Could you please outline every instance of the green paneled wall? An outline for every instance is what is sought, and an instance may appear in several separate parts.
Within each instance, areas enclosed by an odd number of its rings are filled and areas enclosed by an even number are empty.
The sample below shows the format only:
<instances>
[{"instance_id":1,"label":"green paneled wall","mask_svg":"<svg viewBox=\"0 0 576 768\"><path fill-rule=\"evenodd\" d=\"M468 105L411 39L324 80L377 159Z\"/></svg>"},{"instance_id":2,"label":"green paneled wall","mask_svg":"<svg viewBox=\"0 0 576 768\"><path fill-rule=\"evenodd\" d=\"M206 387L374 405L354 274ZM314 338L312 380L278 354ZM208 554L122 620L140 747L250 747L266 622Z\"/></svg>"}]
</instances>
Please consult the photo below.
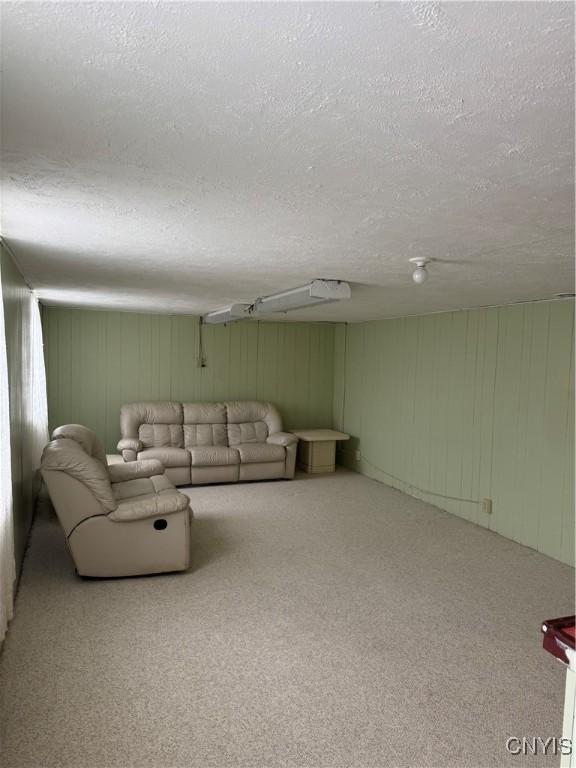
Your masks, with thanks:
<instances>
[{"instance_id":1,"label":"green paneled wall","mask_svg":"<svg viewBox=\"0 0 576 768\"><path fill-rule=\"evenodd\" d=\"M339 455L343 464L562 561L574 564L574 418L573 301L554 301L356 324L240 323L203 329L207 368L198 368L198 318L54 308L44 308L50 428L65 422L84 422L104 438L108 452L114 451L119 436L118 419L121 403L151 399L212 401L226 399L269 399L279 405L287 427L331 425L349 432L352 437ZM493 499L493 513L486 514L479 503L482 498Z\"/></svg>"},{"instance_id":2,"label":"green paneled wall","mask_svg":"<svg viewBox=\"0 0 576 768\"><path fill-rule=\"evenodd\" d=\"M82 423L96 431L104 440L108 452L114 452L119 438L119 410L123 403L141 400L214 401L229 399L269 399L280 407L287 428L302 426L330 427L332 416L334 326L330 324L245 322L224 326L205 326L203 332L207 367L198 368L199 344L199 326L197 317L97 311L45 307L43 313L50 427L73 422Z\"/></svg>"},{"instance_id":3,"label":"green paneled wall","mask_svg":"<svg viewBox=\"0 0 576 768\"><path fill-rule=\"evenodd\" d=\"M350 467L565 562L574 564L574 359L573 350L574 302L553 301L340 326L335 331L334 426L350 433L354 438L343 446L340 459ZM484 513L478 501L485 497L493 500L493 514Z\"/></svg>"}]
</instances>

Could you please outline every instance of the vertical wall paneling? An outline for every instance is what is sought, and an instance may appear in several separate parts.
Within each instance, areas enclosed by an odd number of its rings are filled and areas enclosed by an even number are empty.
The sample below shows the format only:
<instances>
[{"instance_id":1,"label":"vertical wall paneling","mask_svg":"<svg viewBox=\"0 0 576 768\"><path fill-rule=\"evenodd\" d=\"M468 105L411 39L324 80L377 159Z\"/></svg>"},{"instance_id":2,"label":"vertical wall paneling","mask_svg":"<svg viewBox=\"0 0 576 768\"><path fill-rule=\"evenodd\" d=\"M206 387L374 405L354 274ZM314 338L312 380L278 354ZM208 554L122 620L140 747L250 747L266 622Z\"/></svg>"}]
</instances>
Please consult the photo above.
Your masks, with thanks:
<instances>
[{"instance_id":1,"label":"vertical wall paneling","mask_svg":"<svg viewBox=\"0 0 576 768\"><path fill-rule=\"evenodd\" d=\"M287 427L330 426L349 432L351 441L339 445L339 461L355 469L565 562L574 563L574 302L558 301L354 324L270 323L251 322L204 328L204 351L209 365L198 368L199 342L198 318L44 308L50 425L80 420L102 433L108 450L113 452L118 436L118 414L121 403L141 399L207 400L259 398L276 402L284 414ZM485 497L493 500L493 514L485 514L479 502Z\"/></svg>"},{"instance_id":2,"label":"vertical wall paneling","mask_svg":"<svg viewBox=\"0 0 576 768\"><path fill-rule=\"evenodd\" d=\"M50 426L71 422L84 423L101 435L109 452L114 452L119 436L119 411L122 403L140 400L214 401L228 399L267 399L277 403L283 414L287 427L328 427L332 425L334 324L249 322L203 328L206 367L198 368L199 346L199 325L197 317L96 311L45 307L43 315L48 384Z\"/></svg>"},{"instance_id":3,"label":"vertical wall paneling","mask_svg":"<svg viewBox=\"0 0 576 768\"><path fill-rule=\"evenodd\" d=\"M346 338L348 330L348 325L343 323L335 326L333 338L333 389L332 422L334 428L341 430L343 426L343 418L345 406L345 380L346 362L345 358L346 352Z\"/></svg>"},{"instance_id":4,"label":"vertical wall paneling","mask_svg":"<svg viewBox=\"0 0 576 768\"><path fill-rule=\"evenodd\" d=\"M574 302L550 301L481 310L455 312L338 327L334 335L334 425L350 433L353 439L340 447L339 458L344 464L562 561L574 564ZM493 499L493 514L483 512L481 498Z\"/></svg>"}]
</instances>

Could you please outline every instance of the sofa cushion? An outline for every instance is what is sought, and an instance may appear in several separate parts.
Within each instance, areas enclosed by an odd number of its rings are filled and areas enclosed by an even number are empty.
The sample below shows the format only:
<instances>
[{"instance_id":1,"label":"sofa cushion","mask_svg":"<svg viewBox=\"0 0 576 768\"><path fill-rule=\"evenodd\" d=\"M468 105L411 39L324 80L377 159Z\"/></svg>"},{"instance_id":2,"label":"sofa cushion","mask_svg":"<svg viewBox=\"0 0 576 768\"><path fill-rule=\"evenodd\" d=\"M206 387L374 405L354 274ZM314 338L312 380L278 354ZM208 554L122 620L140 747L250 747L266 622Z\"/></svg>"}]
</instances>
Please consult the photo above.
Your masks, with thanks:
<instances>
[{"instance_id":1,"label":"sofa cushion","mask_svg":"<svg viewBox=\"0 0 576 768\"><path fill-rule=\"evenodd\" d=\"M166 467L183 467L190 466L190 455L189 451L182 448L170 447L157 447L153 448L148 448L138 453L138 459L157 459Z\"/></svg>"},{"instance_id":2,"label":"sofa cushion","mask_svg":"<svg viewBox=\"0 0 576 768\"><path fill-rule=\"evenodd\" d=\"M271 403L256 401L230 401L225 403L228 420L228 440L230 447L248 443L265 443L268 435L282 430L282 425L279 413Z\"/></svg>"},{"instance_id":3,"label":"sofa cushion","mask_svg":"<svg viewBox=\"0 0 576 768\"><path fill-rule=\"evenodd\" d=\"M153 485L155 493L164 493L176 490L174 485L169 479L165 473L153 476L150 479Z\"/></svg>"},{"instance_id":4,"label":"sofa cushion","mask_svg":"<svg viewBox=\"0 0 576 768\"><path fill-rule=\"evenodd\" d=\"M45 447L42 455L41 464L42 471L60 471L69 475L85 485L103 508L107 511L112 511L117 504L110 481L107 468L97 459L89 455L81 444L74 439L61 437L52 441Z\"/></svg>"},{"instance_id":5,"label":"sofa cushion","mask_svg":"<svg viewBox=\"0 0 576 768\"><path fill-rule=\"evenodd\" d=\"M197 446L228 446L226 423L226 409L223 403L183 403L183 410L184 428L183 426L184 447L189 448Z\"/></svg>"},{"instance_id":6,"label":"sofa cushion","mask_svg":"<svg viewBox=\"0 0 576 768\"><path fill-rule=\"evenodd\" d=\"M183 424L226 424L227 419L226 408L223 403L183 403Z\"/></svg>"},{"instance_id":7,"label":"sofa cushion","mask_svg":"<svg viewBox=\"0 0 576 768\"><path fill-rule=\"evenodd\" d=\"M240 456L240 460L242 464L262 463L284 461L286 456L285 448L283 446L264 443L237 444L236 449Z\"/></svg>"},{"instance_id":8,"label":"sofa cushion","mask_svg":"<svg viewBox=\"0 0 576 768\"><path fill-rule=\"evenodd\" d=\"M219 466L239 464L240 458L238 451L232 448L224 446L200 446L190 448L191 462L193 467L210 466Z\"/></svg>"},{"instance_id":9,"label":"sofa cushion","mask_svg":"<svg viewBox=\"0 0 576 768\"><path fill-rule=\"evenodd\" d=\"M237 446L241 444L258 443L265 443L268 436L268 429L266 423L261 421L251 422L232 424L228 424L228 441L230 446Z\"/></svg>"},{"instance_id":10,"label":"sofa cushion","mask_svg":"<svg viewBox=\"0 0 576 768\"><path fill-rule=\"evenodd\" d=\"M65 438L74 440L79 443L86 453L99 461L106 467L107 463L106 454L102 443L92 431L82 425L76 424L68 424L56 428L52 433L52 439L58 439Z\"/></svg>"},{"instance_id":11,"label":"sofa cushion","mask_svg":"<svg viewBox=\"0 0 576 768\"><path fill-rule=\"evenodd\" d=\"M137 497L121 501L115 510L108 515L109 519L116 522L125 522L172 514L186 510L190 504L187 496L174 489L163 493Z\"/></svg>"},{"instance_id":12,"label":"sofa cushion","mask_svg":"<svg viewBox=\"0 0 576 768\"><path fill-rule=\"evenodd\" d=\"M171 491L175 490L174 486L164 473L163 467L160 474L150 477L146 477L134 478L126 481L114 483L112 487L115 498L118 502L130 498L138 496Z\"/></svg>"},{"instance_id":13,"label":"sofa cushion","mask_svg":"<svg viewBox=\"0 0 576 768\"><path fill-rule=\"evenodd\" d=\"M154 494L155 490L153 484L150 478L136 478L122 482L114 483L113 488L113 492L115 497L118 502L122 501L126 499L133 498L137 496Z\"/></svg>"},{"instance_id":14,"label":"sofa cushion","mask_svg":"<svg viewBox=\"0 0 576 768\"><path fill-rule=\"evenodd\" d=\"M226 425L220 423L212 424L203 423L199 424L185 424L183 428L184 438L184 447L189 448L197 446L228 446L228 442Z\"/></svg>"},{"instance_id":15,"label":"sofa cushion","mask_svg":"<svg viewBox=\"0 0 576 768\"><path fill-rule=\"evenodd\" d=\"M131 480L139 478L149 478L157 475L161 475L164 471L163 465L157 460L150 460L146 461L143 460L124 463L113 463L107 467L110 480L113 483L125 482Z\"/></svg>"},{"instance_id":16,"label":"sofa cushion","mask_svg":"<svg viewBox=\"0 0 576 768\"><path fill-rule=\"evenodd\" d=\"M183 418L182 403L167 401L151 401L126 404L121 407L120 418L121 431L122 437L126 438L130 437L134 438L138 436L138 431L141 424L183 424Z\"/></svg>"},{"instance_id":17,"label":"sofa cushion","mask_svg":"<svg viewBox=\"0 0 576 768\"><path fill-rule=\"evenodd\" d=\"M169 424L153 424L145 423L140 425L138 432L138 437L145 448L160 447L169 447L184 448L183 433L183 429L181 425Z\"/></svg>"},{"instance_id":18,"label":"sofa cushion","mask_svg":"<svg viewBox=\"0 0 576 768\"><path fill-rule=\"evenodd\" d=\"M269 402L257 401L226 401L227 420L229 424L241 424L251 422L265 422L269 434L282 430L282 421L279 413L273 404Z\"/></svg>"}]
</instances>

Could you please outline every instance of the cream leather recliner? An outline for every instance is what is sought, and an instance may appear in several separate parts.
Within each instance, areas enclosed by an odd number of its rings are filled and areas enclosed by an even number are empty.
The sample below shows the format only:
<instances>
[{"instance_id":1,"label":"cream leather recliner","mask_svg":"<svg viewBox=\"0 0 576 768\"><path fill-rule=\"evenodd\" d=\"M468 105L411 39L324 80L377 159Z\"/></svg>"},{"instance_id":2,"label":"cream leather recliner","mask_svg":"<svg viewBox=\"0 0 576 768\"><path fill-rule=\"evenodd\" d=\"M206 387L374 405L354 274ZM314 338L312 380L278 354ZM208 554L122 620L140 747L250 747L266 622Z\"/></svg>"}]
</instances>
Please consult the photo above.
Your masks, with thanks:
<instances>
[{"instance_id":1,"label":"cream leather recliner","mask_svg":"<svg viewBox=\"0 0 576 768\"><path fill-rule=\"evenodd\" d=\"M185 570L189 564L191 510L188 497L177 490L166 476L160 461L139 461L108 466L105 453L101 443L92 431L81 425L65 425L54 430L51 442L44 448L41 464L41 473L67 539L67 543L79 575L93 577L117 577Z\"/></svg>"},{"instance_id":2,"label":"cream leather recliner","mask_svg":"<svg viewBox=\"0 0 576 768\"><path fill-rule=\"evenodd\" d=\"M133 403L122 406L120 420L122 438L117 446L125 461L140 459L159 459L165 467L167 476L177 485L220 483L254 480L281 479L293 479L295 471L297 436L282 431L282 420L276 407L269 402L247 401L234 401L218 403L184 403L167 401Z\"/></svg>"}]
</instances>

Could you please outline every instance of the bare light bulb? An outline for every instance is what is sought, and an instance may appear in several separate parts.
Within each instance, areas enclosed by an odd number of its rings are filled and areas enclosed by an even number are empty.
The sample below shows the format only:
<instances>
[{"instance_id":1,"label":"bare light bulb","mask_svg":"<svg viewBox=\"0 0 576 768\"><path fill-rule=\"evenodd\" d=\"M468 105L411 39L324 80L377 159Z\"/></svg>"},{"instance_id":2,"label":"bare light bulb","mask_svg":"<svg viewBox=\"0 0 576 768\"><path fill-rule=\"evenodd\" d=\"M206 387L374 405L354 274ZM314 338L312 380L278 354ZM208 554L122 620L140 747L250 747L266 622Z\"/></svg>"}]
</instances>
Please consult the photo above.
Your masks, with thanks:
<instances>
[{"instance_id":1,"label":"bare light bulb","mask_svg":"<svg viewBox=\"0 0 576 768\"><path fill-rule=\"evenodd\" d=\"M419 257L414 257L409 260L411 264L415 264L415 268L412 276L415 283L420 285L424 283L428 278L428 272L426 266L432 259L425 258Z\"/></svg>"},{"instance_id":2,"label":"bare light bulb","mask_svg":"<svg viewBox=\"0 0 576 768\"><path fill-rule=\"evenodd\" d=\"M424 283L428 277L428 273L425 266L418 266L414 271L412 276L415 283L420 284Z\"/></svg>"}]
</instances>

